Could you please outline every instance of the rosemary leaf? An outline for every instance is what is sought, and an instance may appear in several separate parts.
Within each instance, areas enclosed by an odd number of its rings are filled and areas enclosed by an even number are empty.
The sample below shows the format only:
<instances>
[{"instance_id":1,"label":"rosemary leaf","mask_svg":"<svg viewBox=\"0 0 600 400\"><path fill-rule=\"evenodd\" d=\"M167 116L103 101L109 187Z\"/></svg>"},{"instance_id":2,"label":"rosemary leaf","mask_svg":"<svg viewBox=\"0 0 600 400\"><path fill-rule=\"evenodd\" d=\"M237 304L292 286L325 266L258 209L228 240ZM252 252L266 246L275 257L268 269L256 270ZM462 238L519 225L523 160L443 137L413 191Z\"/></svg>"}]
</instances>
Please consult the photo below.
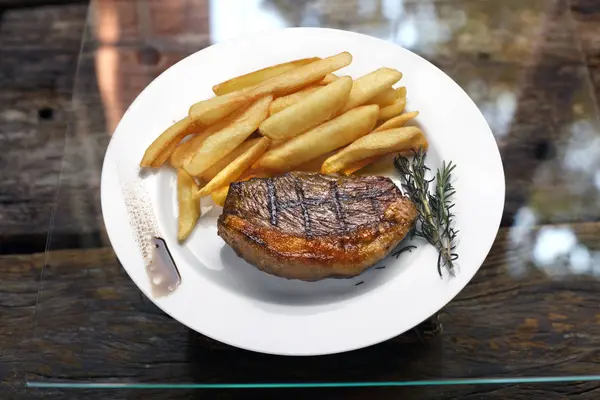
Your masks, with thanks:
<instances>
[{"instance_id":1,"label":"rosemary leaf","mask_svg":"<svg viewBox=\"0 0 600 400\"><path fill-rule=\"evenodd\" d=\"M415 228L414 235L425 239L439 251L437 264L438 272L442 277L442 268L447 268L449 272L453 274L454 262L458 259L458 255L454 250L456 246L456 239L458 231L454 229L454 216L452 209L454 205L451 200L455 193L452 183L452 176L455 166L452 162L447 163L444 161L441 168L437 170L434 179L429 180L425 177L429 169L425 164L426 153L424 149L420 147L419 151L415 151L412 160L399 154L393 162L401 174L402 186L407 194L416 206L418 213L417 227ZM433 190L429 190L429 184L435 184Z\"/></svg>"}]
</instances>

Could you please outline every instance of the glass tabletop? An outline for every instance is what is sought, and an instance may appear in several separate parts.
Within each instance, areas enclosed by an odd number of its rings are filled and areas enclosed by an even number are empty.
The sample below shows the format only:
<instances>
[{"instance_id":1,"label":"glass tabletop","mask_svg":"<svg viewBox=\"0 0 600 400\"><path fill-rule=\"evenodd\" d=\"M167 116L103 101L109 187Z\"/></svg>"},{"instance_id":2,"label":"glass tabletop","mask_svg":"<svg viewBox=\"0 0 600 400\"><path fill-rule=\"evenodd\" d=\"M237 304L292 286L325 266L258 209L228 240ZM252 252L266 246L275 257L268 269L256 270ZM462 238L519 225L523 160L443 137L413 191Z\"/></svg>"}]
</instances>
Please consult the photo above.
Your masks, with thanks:
<instances>
[{"instance_id":1,"label":"glass tabletop","mask_svg":"<svg viewBox=\"0 0 600 400\"><path fill-rule=\"evenodd\" d=\"M66 133L63 166L36 308L32 344L40 349L40 367L28 374L28 385L39 387L194 387L381 386L576 381L600 380L600 310L600 134L597 103L580 31L567 2L548 0L483 1L479 0L211 0L96 0L90 4L78 62L69 126ZM138 290L119 263L108 240L100 208L100 179L103 157L115 127L138 93L164 70L189 55L212 44L267 30L296 26L336 28L366 34L398 44L426 58L454 79L472 98L487 119L500 149L506 175L506 198L501 227L487 259L471 283L440 312L411 331L376 346L339 355L295 358L263 355L229 347L198 334L164 314Z\"/></svg>"}]
</instances>

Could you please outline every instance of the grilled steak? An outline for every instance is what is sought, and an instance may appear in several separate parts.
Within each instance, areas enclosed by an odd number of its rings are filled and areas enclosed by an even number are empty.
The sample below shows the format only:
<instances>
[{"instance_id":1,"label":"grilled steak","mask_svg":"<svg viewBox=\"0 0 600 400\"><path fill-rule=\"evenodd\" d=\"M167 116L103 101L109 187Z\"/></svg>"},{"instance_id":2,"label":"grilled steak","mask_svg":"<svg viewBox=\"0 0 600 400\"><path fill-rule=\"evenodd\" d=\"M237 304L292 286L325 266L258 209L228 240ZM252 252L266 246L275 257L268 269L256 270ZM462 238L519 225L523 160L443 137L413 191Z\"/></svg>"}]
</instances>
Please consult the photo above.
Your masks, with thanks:
<instances>
[{"instance_id":1,"label":"grilled steak","mask_svg":"<svg viewBox=\"0 0 600 400\"><path fill-rule=\"evenodd\" d=\"M223 212L218 221L218 233L235 251L241 257L265 272L286 278L312 281L330 277L351 277L359 274L387 255L405 236L412 227L418 213L411 201L402 195L397 186L388 178L375 176L361 177L341 177L302 172L291 172L277 178L256 178L248 181L232 183L225 203Z\"/></svg>"}]
</instances>

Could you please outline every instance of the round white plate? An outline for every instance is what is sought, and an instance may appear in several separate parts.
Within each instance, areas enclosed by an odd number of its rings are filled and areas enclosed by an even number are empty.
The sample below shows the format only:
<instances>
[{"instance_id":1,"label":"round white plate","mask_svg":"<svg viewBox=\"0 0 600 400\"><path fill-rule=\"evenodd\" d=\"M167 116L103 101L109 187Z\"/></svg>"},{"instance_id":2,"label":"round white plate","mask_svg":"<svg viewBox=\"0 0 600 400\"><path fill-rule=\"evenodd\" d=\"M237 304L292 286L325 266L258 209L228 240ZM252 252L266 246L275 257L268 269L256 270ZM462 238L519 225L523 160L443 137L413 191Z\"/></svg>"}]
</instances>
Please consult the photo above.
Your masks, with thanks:
<instances>
[{"instance_id":1,"label":"round white plate","mask_svg":"<svg viewBox=\"0 0 600 400\"><path fill-rule=\"evenodd\" d=\"M447 304L471 279L483 262L495 238L503 210L505 186L501 159L493 136L483 116L467 94L450 78L426 60L389 42L354 33L329 29L293 28L258 35L215 45L195 53L168 69L141 93L123 117L108 148L103 165L101 188L102 209L107 230L116 254L136 285L166 313L196 331L227 344L254 351L284 355L317 355L343 352L379 343L411 329ZM193 234L184 244L178 244L176 237L176 214L175 173L167 168L148 174L140 174L138 164L146 148L165 128L186 115L190 105L213 95L211 89L214 84L244 73L289 60L314 56L325 57L347 50L353 55L353 64L335 73L357 77L383 66L399 69L405 75L399 84L408 87L408 109L421 112L416 121L429 139L429 166L436 169L443 160L452 160L458 165L455 174L457 227L460 231L457 251L460 256L456 276L439 278L436 265L437 255L433 247L419 242L417 250L383 260L384 269L372 269L353 279L329 279L312 283L287 280L261 272L237 257L216 233L216 220L222 209L203 199L203 214ZM142 187L150 200L142 202L154 212L162 236L166 241L182 277L181 287L167 297L154 298L125 204L125 192ZM392 166L385 172L398 181Z\"/></svg>"}]
</instances>

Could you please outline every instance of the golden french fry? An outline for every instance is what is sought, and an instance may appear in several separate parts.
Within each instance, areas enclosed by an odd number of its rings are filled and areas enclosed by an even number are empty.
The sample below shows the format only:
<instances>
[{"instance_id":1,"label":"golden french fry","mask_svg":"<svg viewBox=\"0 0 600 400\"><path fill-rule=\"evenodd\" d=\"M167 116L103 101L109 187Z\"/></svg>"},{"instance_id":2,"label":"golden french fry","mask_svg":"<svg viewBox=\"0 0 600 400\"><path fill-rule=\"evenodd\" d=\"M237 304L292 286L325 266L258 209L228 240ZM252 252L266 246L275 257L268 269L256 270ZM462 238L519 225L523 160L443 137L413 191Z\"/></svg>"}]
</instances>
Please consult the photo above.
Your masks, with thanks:
<instances>
[{"instance_id":1,"label":"golden french fry","mask_svg":"<svg viewBox=\"0 0 600 400\"><path fill-rule=\"evenodd\" d=\"M399 98L403 98L406 99L407 95L407 91L406 87L402 86L395 89L398 94Z\"/></svg>"},{"instance_id":2,"label":"golden french fry","mask_svg":"<svg viewBox=\"0 0 600 400\"><path fill-rule=\"evenodd\" d=\"M218 205L220 206L224 206L225 201L227 197L229 190L229 185L227 185L216 190L211 193L212 200Z\"/></svg>"},{"instance_id":3,"label":"golden french fry","mask_svg":"<svg viewBox=\"0 0 600 400\"><path fill-rule=\"evenodd\" d=\"M232 123L244 110L241 110L230 115L203 130L202 132L194 136L187 141L182 143L172 152L170 160L172 167L179 168L188 163L197 150L210 135L223 129Z\"/></svg>"},{"instance_id":4,"label":"golden french fry","mask_svg":"<svg viewBox=\"0 0 600 400\"><path fill-rule=\"evenodd\" d=\"M378 160L381 156L377 155L377 156L370 157L362 160L357 161L354 163L343 169L343 173L347 176L352 174Z\"/></svg>"},{"instance_id":5,"label":"golden french fry","mask_svg":"<svg viewBox=\"0 0 600 400\"><path fill-rule=\"evenodd\" d=\"M315 57L307 58L295 60L271 66L242 75L228 80L213 86L213 92L217 95L222 95L242 89L253 86L267 79L303 65L319 60L321 58Z\"/></svg>"},{"instance_id":6,"label":"golden french fry","mask_svg":"<svg viewBox=\"0 0 600 400\"><path fill-rule=\"evenodd\" d=\"M260 139L250 148L244 153L239 156L232 162L223 169L207 184L203 188L196 192L195 197L201 197L206 196L218 188L229 184L235 181L268 149L270 142L269 138L264 137Z\"/></svg>"},{"instance_id":7,"label":"golden french fry","mask_svg":"<svg viewBox=\"0 0 600 400\"><path fill-rule=\"evenodd\" d=\"M312 85L303 89L285 96L280 97L274 100L273 101L270 106L269 115L271 116L300 101L321 88L323 87L316 85Z\"/></svg>"},{"instance_id":8,"label":"golden french fry","mask_svg":"<svg viewBox=\"0 0 600 400\"><path fill-rule=\"evenodd\" d=\"M169 161L171 165L175 168L179 168L183 165L184 161L184 157L186 153L192 144L192 140L198 137L197 135L184 142L179 143L175 150L171 153Z\"/></svg>"},{"instance_id":9,"label":"golden french fry","mask_svg":"<svg viewBox=\"0 0 600 400\"><path fill-rule=\"evenodd\" d=\"M276 98L296 91L304 87L322 80L327 74L340 69L350 64L352 60L351 54L347 52L343 52L336 55L312 62L312 63L298 67L266 80L262 82L253 88L247 88L249 96L259 97L268 94L273 94Z\"/></svg>"},{"instance_id":10,"label":"golden french fry","mask_svg":"<svg viewBox=\"0 0 600 400\"><path fill-rule=\"evenodd\" d=\"M261 83L219 96L198 102L191 106L188 114L191 120L207 126L214 123L247 105L255 99L272 94L277 97L290 93L323 79L327 74L346 66L352 61L352 56L347 51L327 58L318 60L302 66L297 67L265 80Z\"/></svg>"},{"instance_id":11,"label":"golden french fry","mask_svg":"<svg viewBox=\"0 0 600 400\"><path fill-rule=\"evenodd\" d=\"M346 112L351 109L364 104L369 100L393 85L402 78L402 73L394 69L386 68L381 68L355 80L349 97L347 102L342 109L340 113Z\"/></svg>"},{"instance_id":12,"label":"golden french fry","mask_svg":"<svg viewBox=\"0 0 600 400\"><path fill-rule=\"evenodd\" d=\"M214 133L204 140L188 162L184 164L184 168L190 175L195 176L199 175L220 159L227 155L237 147L257 129L261 122L267 118L269 106L272 100L272 96L266 96L256 101L249 107L234 118L226 127L215 133Z\"/></svg>"},{"instance_id":13,"label":"golden french fry","mask_svg":"<svg viewBox=\"0 0 600 400\"><path fill-rule=\"evenodd\" d=\"M260 138L247 140L234 149L231 153L222 158L212 165L206 170L199 175L202 180L207 182L210 181L226 167L241 155L247 151L262 139Z\"/></svg>"},{"instance_id":14,"label":"golden french fry","mask_svg":"<svg viewBox=\"0 0 600 400\"><path fill-rule=\"evenodd\" d=\"M193 229L200 215L200 204L199 200L195 199L193 195L199 189L194 180L194 179L183 170L179 169L177 173L177 186L178 208L178 240L181 241L185 240L189 235Z\"/></svg>"},{"instance_id":15,"label":"golden french fry","mask_svg":"<svg viewBox=\"0 0 600 400\"><path fill-rule=\"evenodd\" d=\"M298 166L294 167L294 171L313 172L320 172L320 168L324 161L337 152L334 150L321 155L309 161Z\"/></svg>"},{"instance_id":16,"label":"golden french fry","mask_svg":"<svg viewBox=\"0 0 600 400\"><path fill-rule=\"evenodd\" d=\"M376 104L380 106L380 108L393 104L399 97L398 93L395 89L390 87L384 90L380 93L367 101L367 104Z\"/></svg>"},{"instance_id":17,"label":"golden french fry","mask_svg":"<svg viewBox=\"0 0 600 400\"><path fill-rule=\"evenodd\" d=\"M229 93L222 96L218 96L205 100L196 103L190 107L188 115L191 120L202 124L206 126L212 125L227 116L249 104L253 100L258 96L250 95L250 91L254 88L247 88L241 90Z\"/></svg>"},{"instance_id":18,"label":"golden french fry","mask_svg":"<svg viewBox=\"0 0 600 400\"><path fill-rule=\"evenodd\" d=\"M418 110L413 112L408 112L397 116L390 119L386 121L374 130L373 132L377 132L387 130L404 126L406 122L417 117L419 114Z\"/></svg>"},{"instance_id":19,"label":"golden french fry","mask_svg":"<svg viewBox=\"0 0 600 400\"><path fill-rule=\"evenodd\" d=\"M363 136L373 129L377 118L379 107L375 105L368 105L355 108L305 133L300 135L269 151L263 155L256 164L256 168L263 168L268 170L283 171L290 170L299 165L303 164L328 152L344 146Z\"/></svg>"},{"instance_id":20,"label":"golden french fry","mask_svg":"<svg viewBox=\"0 0 600 400\"><path fill-rule=\"evenodd\" d=\"M344 169L356 162L360 160L393 152L398 152L421 147L427 148L428 144L425 137L419 128L415 127L404 127L383 131L375 132L360 138L349 145L325 161L321 168L321 172L327 174L333 173Z\"/></svg>"},{"instance_id":21,"label":"golden french fry","mask_svg":"<svg viewBox=\"0 0 600 400\"><path fill-rule=\"evenodd\" d=\"M375 129L373 132L378 132L391 129L396 128L402 127L406 122L418 116L419 112L415 111L416 112L409 112L390 119ZM343 172L346 175L350 175L363 168L371 164L380 159L383 155L378 155L357 161L344 169Z\"/></svg>"},{"instance_id":22,"label":"golden french fry","mask_svg":"<svg viewBox=\"0 0 600 400\"><path fill-rule=\"evenodd\" d=\"M295 104L270 117L263 121L259 127L261 134L274 140L291 138L311 129L332 118L337 112L346 102L352 88L352 79L349 77L342 77L332 83L317 90Z\"/></svg>"},{"instance_id":23,"label":"golden french fry","mask_svg":"<svg viewBox=\"0 0 600 400\"><path fill-rule=\"evenodd\" d=\"M171 155L178 146L179 144L179 137L178 139L173 141L158 155L156 159L152 162L151 167L155 168L159 168L160 167L169 159Z\"/></svg>"},{"instance_id":24,"label":"golden french fry","mask_svg":"<svg viewBox=\"0 0 600 400\"><path fill-rule=\"evenodd\" d=\"M270 145L269 150L273 149L282 145L288 141L287 139L282 139L284 140L272 140Z\"/></svg>"},{"instance_id":25,"label":"golden french fry","mask_svg":"<svg viewBox=\"0 0 600 400\"><path fill-rule=\"evenodd\" d=\"M189 134L193 133L197 126L189 117L185 117L168 128L147 148L143 157L140 163L140 167L160 167L169 157L171 153L182 139Z\"/></svg>"},{"instance_id":26,"label":"golden french fry","mask_svg":"<svg viewBox=\"0 0 600 400\"><path fill-rule=\"evenodd\" d=\"M327 85L340 78L336 75L332 73L328 73L320 82L317 83L320 85Z\"/></svg>"},{"instance_id":27,"label":"golden french fry","mask_svg":"<svg viewBox=\"0 0 600 400\"><path fill-rule=\"evenodd\" d=\"M174 168L180 168L190 161L192 157L195 152L212 132L204 132L200 134L195 136L188 141L178 146L172 154L170 161Z\"/></svg>"},{"instance_id":28,"label":"golden french fry","mask_svg":"<svg viewBox=\"0 0 600 400\"><path fill-rule=\"evenodd\" d=\"M400 96L393 104L386 107L381 108L379 112L379 116L378 118L381 122L397 116L401 114L404 109L406 105L406 96ZM405 92L405 88L404 89Z\"/></svg>"}]
</instances>

